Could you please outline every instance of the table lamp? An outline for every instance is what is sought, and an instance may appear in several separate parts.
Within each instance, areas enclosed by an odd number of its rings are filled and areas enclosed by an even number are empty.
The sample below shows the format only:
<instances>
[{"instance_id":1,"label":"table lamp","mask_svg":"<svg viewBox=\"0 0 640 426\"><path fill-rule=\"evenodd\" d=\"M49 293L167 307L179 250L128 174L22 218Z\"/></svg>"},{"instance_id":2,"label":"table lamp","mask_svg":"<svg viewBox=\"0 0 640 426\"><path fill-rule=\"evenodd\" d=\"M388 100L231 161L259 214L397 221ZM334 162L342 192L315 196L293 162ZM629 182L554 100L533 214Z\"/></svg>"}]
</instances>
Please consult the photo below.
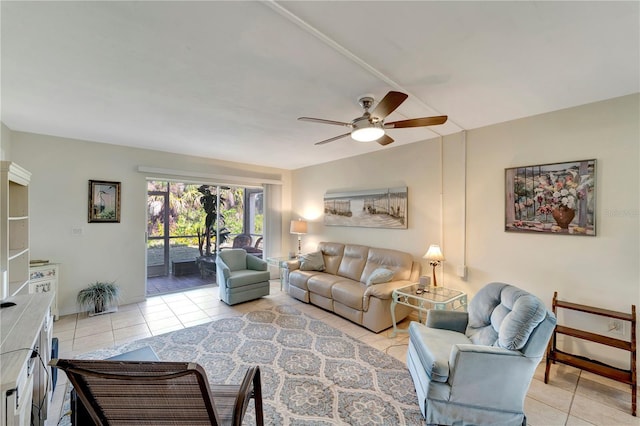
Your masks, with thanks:
<instances>
[{"instance_id":1,"label":"table lamp","mask_svg":"<svg viewBox=\"0 0 640 426\"><path fill-rule=\"evenodd\" d=\"M426 253L422 258L429 260L429 262L432 267L433 282L433 286L435 287L437 286L436 273L435 269L441 262L445 260L443 254L439 245L432 244Z\"/></svg>"},{"instance_id":2,"label":"table lamp","mask_svg":"<svg viewBox=\"0 0 640 426\"><path fill-rule=\"evenodd\" d=\"M296 220L292 220L290 226L290 234L297 234L298 238L298 256L302 255L301 254L301 235L307 234L307 222L301 219Z\"/></svg>"}]
</instances>

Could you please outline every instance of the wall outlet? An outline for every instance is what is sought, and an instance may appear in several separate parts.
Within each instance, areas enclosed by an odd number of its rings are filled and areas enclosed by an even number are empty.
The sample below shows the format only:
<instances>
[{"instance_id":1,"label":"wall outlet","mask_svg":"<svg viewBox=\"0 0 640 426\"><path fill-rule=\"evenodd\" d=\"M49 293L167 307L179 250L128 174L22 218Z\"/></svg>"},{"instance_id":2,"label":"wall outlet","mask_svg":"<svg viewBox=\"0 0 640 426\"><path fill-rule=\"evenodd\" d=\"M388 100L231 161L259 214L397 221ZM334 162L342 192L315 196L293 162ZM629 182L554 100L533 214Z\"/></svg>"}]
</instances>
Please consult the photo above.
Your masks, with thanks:
<instances>
[{"instance_id":1,"label":"wall outlet","mask_svg":"<svg viewBox=\"0 0 640 426\"><path fill-rule=\"evenodd\" d=\"M467 274L467 267L464 265L460 265L456 267L456 272L457 276L463 279L465 279Z\"/></svg>"},{"instance_id":2,"label":"wall outlet","mask_svg":"<svg viewBox=\"0 0 640 426\"><path fill-rule=\"evenodd\" d=\"M618 336L623 336L625 331L624 328L624 321L616 319L612 319L608 321L608 332L611 334L620 335Z\"/></svg>"},{"instance_id":3,"label":"wall outlet","mask_svg":"<svg viewBox=\"0 0 640 426\"><path fill-rule=\"evenodd\" d=\"M71 229L71 235L76 236L80 236L84 234L84 231L82 227L75 227Z\"/></svg>"}]
</instances>

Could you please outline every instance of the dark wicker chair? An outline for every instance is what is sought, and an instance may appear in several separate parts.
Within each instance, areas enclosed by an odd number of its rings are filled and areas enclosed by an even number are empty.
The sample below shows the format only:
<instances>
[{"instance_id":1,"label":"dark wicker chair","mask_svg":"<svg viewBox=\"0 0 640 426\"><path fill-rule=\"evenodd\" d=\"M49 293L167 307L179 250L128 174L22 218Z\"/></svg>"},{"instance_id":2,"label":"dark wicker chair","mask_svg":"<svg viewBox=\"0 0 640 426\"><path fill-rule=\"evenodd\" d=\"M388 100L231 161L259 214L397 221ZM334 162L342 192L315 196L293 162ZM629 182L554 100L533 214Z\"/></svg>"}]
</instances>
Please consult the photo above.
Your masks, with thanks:
<instances>
[{"instance_id":1,"label":"dark wicker chair","mask_svg":"<svg viewBox=\"0 0 640 426\"><path fill-rule=\"evenodd\" d=\"M256 425L264 425L263 416L261 386L259 366L248 368L241 385L223 385L209 384L204 369L196 363L176 362L164 362L54 359L49 364L65 372L96 425L241 425L251 398L255 401Z\"/></svg>"}]
</instances>

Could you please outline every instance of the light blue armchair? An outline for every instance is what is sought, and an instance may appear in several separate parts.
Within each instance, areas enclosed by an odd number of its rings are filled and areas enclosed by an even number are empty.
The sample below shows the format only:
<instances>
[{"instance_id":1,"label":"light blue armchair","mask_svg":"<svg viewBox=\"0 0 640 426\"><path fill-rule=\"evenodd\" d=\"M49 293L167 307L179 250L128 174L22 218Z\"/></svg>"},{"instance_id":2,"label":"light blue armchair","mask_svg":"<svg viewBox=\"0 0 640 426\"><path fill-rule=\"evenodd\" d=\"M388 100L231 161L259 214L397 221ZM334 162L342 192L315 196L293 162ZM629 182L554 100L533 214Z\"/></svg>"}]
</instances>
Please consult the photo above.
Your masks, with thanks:
<instances>
[{"instance_id":1,"label":"light blue armchair","mask_svg":"<svg viewBox=\"0 0 640 426\"><path fill-rule=\"evenodd\" d=\"M425 325L413 321L409 328L410 339L407 356L407 364L415 385L421 410L428 424L449 425L527 425L524 410L524 400L535 370L545 353L546 348L556 323L556 319L539 298L513 286L501 283L490 283L480 290L470 303L466 312L430 310Z\"/></svg>"},{"instance_id":2,"label":"light blue armchair","mask_svg":"<svg viewBox=\"0 0 640 426\"><path fill-rule=\"evenodd\" d=\"M243 302L256 299L269 294L269 281L270 275L267 269L267 263L263 260L251 255L247 255L246 251L242 249L230 249L220 251L216 257L216 281L219 287L219 291L220 299L229 305L232 305Z\"/></svg>"}]
</instances>

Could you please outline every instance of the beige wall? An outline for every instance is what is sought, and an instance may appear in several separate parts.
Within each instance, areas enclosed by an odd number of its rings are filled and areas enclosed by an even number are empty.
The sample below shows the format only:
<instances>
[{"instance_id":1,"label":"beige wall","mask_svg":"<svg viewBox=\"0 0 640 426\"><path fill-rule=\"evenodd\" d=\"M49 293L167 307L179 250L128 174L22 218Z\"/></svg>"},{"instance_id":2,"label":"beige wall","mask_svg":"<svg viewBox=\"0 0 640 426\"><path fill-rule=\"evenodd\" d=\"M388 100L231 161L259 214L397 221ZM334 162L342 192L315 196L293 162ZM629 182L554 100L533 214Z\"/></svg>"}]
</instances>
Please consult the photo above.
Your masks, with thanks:
<instances>
[{"instance_id":1,"label":"beige wall","mask_svg":"<svg viewBox=\"0 0 640 426\"><path fill-rule=\"evenodd\" d=\"M640 303L640 258L639 111L640 96L634 95L469 131L466 135L458 134L443 138L443 163L440 159L440 139L434 139L394 148L385 148L375 153L294 171L292 207L295 212L314 221L304 240L304 250L312 250L319 240L357 243L404 250L420 258L431 243L441 243L447 260L440 269L439 281L473 295L486 283L496 281L511 283L538 295L550 306L554 290L562 299L629 312L631 303ZM509 167L597 158L597 237L508 233L504 231L504 170ZM328 191L399 186L409 186L409 230L336 227L324 227L321 214L323 194ZM607 324L602 319L573 318L566 321L578 321L594 331L606 332ZM456 277L456 266L465 264L468 268L467 280ZM620 354L595 349L608 358L620 359Z\"/></svg>"},{"instance_id":2,"label":"beige wall","mask_svg":"<svg viewBox=\"0 0 640 426\"><path fill-rule=\"evenodd\" d=\"M9 128L5 124L0 122L0 161L10 161L11 145L11 132Z\"/></svg>"},{"instance_id":3,"label":"beige wall","mask_svg":"<svg viewBox=\"0 0 640 426\"><path fill-rule=\"evenodd\" d=\"M78 291L92 282L115 280L122 288L122 304L143 300L145 296L146 259L145 254L146 208L146 174L137 172L138 166L180 170L194 173L239 176L283 180L283 190L289 200L290 172L278 169L250 166L147 150L18 132L12 132L12 160L33 173L30 188L31 258L46 259L61 263L59 298L59 308L62 315L78 311L75 300ZM88 183L90 179L122 182L121 223L88 223ZM82 235L78 235L71 230L81 230Z\"/></svg>"}]
</instances>

